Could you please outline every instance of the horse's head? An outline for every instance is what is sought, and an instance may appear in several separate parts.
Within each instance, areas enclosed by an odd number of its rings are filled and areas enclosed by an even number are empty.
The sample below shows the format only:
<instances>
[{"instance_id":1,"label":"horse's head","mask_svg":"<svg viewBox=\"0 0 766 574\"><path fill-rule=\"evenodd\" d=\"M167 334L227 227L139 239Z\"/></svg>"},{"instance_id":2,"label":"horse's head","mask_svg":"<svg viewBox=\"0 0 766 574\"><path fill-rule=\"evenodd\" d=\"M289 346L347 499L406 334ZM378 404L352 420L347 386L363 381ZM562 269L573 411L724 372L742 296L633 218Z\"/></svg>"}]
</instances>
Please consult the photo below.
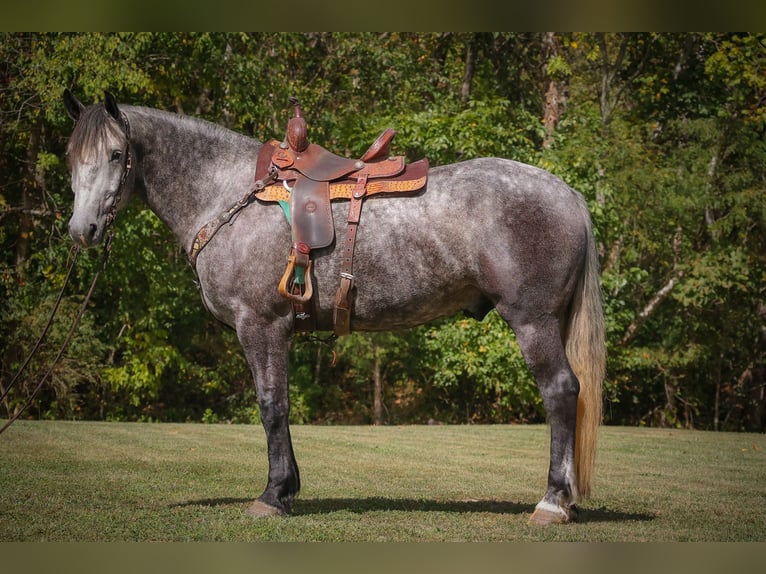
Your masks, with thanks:
<instances>
[{"instance_id":1,"label":"horse's head","mask_svg":"<svg viewBox=\"0 0 766 574\"><path fill-rule=\"evenodd\" d=\"M120 111L114 97L107 92L104 102L86 107L73 96L70 91L66 89L63 99L68 114L76 123L67 148L67 154L71 172L71 186L75 196L73 213L69 223L69 232L74 241L86 247L100 243L116 211L127 202L130 189L128 178L131 167L131 159L127 118Z\"/></svg>"}]
</instances>

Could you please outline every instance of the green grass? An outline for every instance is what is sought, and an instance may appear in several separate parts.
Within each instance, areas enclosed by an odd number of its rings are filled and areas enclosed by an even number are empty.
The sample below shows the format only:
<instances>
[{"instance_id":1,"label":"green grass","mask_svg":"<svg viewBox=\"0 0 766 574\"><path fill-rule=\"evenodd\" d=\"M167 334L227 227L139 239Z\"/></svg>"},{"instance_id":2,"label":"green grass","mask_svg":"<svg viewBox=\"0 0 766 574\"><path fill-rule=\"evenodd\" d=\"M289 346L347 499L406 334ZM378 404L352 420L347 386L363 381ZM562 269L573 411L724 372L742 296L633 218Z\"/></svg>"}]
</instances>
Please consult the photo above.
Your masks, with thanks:
<instances>
[{"instance_id":1,"label":"green grass","mask_svg":"<svg viewBox=\"0 0 766 574\"><path fill-rule=\"evenodd\" d=\"M547 468L548 430L542 426L293 427L294 444L304 486L290 518L251 519L242 513L248 504L264 487L267 468L264 433L260 427L228 425L19 422L0 437L0 541L762 541L766 540L766 439L765 435L605 427L602 431L593 498L581 506L580 523L542 529L526 525L527 518L544 491Z\"/></svg>"}]
</instances>

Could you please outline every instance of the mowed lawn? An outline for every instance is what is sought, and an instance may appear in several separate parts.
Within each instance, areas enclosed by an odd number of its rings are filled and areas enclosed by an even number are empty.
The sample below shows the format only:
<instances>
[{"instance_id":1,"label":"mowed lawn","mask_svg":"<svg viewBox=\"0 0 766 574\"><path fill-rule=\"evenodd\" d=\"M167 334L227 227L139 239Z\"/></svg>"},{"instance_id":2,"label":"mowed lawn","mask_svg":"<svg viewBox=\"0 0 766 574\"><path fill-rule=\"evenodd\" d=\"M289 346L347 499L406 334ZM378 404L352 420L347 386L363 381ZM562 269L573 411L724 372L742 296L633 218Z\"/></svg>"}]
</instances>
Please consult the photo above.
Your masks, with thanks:
<instances>
[{"instance_id":1,"label":"mowed lawn","mask_svg":"<svg viewBox=\"0 0 766 574\"><path fill-rule=\"evenodd\" d=\"M265 435L259 426L229 425L50 422L21 421L0 436L0 542L17 541L766 541L766 439L765 435L615 427L602 428L593 498L582 504L579 523L545 528L527 526L527 518L544 492L547 469L548 429L544 426L404 426L400 427L294 426L292 431L303 487L290 518L250 518L243 513L249 501L264 489L267 471Z\"/></svg>"}]
</instances>

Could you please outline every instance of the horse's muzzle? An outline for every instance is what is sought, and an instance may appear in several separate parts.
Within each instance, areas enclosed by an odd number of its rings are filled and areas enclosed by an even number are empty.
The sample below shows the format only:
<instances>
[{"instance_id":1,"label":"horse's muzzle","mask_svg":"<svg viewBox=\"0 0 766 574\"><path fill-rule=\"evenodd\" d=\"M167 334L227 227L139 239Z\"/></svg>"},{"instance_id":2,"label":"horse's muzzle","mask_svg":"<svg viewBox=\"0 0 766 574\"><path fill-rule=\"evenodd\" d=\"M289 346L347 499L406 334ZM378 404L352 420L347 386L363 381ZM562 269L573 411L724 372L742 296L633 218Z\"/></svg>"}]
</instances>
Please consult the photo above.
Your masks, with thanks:
<instances>
[{"instance_id":1,"label":"horse's muzzle","mask_svg":"<svg viewBox=\"0 0 766 574\"><path fill-rule=\"evenodd\" d=\"M75 243L79 243L81 246L86 248L91 246L100 242L100 238L98 232L98 226L93 223L89 224L83 229L79 229L72 225L70 220L69 229L70 235Z\"/></svg>"}]
</instances>

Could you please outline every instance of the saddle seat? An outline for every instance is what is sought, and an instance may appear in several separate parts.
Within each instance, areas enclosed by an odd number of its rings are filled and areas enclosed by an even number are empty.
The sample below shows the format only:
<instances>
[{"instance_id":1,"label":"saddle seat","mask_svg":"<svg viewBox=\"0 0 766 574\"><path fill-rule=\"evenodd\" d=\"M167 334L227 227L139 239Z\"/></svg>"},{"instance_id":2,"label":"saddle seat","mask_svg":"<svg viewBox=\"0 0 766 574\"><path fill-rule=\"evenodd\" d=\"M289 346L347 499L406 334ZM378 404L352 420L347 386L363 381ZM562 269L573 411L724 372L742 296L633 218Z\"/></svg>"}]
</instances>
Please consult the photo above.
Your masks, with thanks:
<instances>
[{"instance_id":1,"label":"saddle seat","mask_svg":"<svg viewBox=\"0 0 766 574\"><path fill-rule=\"evenodd\" d=\"M353 271L353 255L362 202L367 195L421 190L427 183L428 163L425 159L407 165L403 156L390 156L391 143L396 133L391 127L382 132L360 159L342 157L308 141L306 123L297 99L290 98L295 112L288 122L286 137L282 143L272 140L263 145L257 157L255 179L255 198L264 201L277 201L282 204L291 226L292 240L286 269L279 284L279 293L293 303L296 330L312 331L316 328L316 303L314 299L310 255L312 250L330 246L336 238L331 205L332 200L345 199L350 200L346 238L342 255L340 285L336 294L334 314L334 326L337 336L349 333L355 282Z\"/></svg>"}]
</instances>

